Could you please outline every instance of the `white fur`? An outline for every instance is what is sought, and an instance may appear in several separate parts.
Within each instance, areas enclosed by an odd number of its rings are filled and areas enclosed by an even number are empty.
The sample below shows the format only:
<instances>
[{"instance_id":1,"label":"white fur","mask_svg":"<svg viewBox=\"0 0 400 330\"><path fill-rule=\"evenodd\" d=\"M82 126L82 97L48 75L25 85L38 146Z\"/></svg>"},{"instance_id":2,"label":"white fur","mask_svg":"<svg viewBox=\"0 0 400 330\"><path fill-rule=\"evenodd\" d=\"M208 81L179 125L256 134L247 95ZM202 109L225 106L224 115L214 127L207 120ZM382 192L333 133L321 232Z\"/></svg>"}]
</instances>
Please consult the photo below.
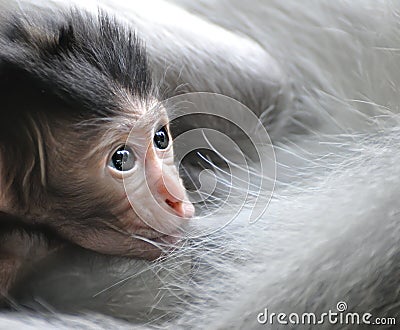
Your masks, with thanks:
<instances>
[{"instance_id":1,"label":"white fur","mask_svg":"<svg viewBox=\"0 0 400 330\"><path fill-rule=\"evenodd\" d=\"M126 319L141 325L152 319L151 325L193 328L257 328L257 314L267 308L275 312L322 312L335 307L338 301L346 301L351 311L369 312L377 316L398 316L398 270L400 227L398 222L400 191L400 147L398 115L400 76L398 61L400 31L397 24L400 5L394 1L234 1L175 1L176 5L161 1L149 2L105 0L102 4L131 22L147 43L156 74L174 95L179 84L189 84L189 90L220 92L239 99L258 112L266 111L275 120L267 126L275 142L278 165L278 185L273 199L262 219L252 226L246 222L248 209L233 223L217 233L194 241L163 262L155 264L95 255L80 250L68 251L47 263L21 287L17 295L25 305L69 312L84 309ZM75 319L55 313L55 326L93 328L114 326L130 328L128 324L89 313ZM37 328L48 327L47 316L27 316L27 311L0 317L0 327L33 325ZM34 302L32 295L40 295L42 300ZM93 8L93 1L79 4ZM274 101L277 108L266 109ZM55 0L45 6L54 6Z\"/></svg>"}]
</instances>

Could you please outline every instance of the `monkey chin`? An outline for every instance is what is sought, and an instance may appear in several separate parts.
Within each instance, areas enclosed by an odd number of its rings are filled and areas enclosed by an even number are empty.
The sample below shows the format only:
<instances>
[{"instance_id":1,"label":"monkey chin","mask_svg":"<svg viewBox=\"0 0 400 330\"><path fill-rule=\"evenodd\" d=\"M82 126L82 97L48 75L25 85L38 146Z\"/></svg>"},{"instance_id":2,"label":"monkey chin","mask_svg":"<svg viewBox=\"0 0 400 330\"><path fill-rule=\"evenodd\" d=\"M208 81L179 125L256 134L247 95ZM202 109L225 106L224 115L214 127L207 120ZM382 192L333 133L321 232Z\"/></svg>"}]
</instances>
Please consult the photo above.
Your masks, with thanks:
<instances>
[{"instance_id":1,"label":"monkey chin","mask_svg":"<svg viewBox=\"0 0 400 330\"><path fill-rule=\"evenodd\" d=\"M154 229L150 228L141 230L136 230L135 239L136 243L142 245L148 249L144 254L143 258L150 259L154 259L154 254L158 257L163 255L166 256L177 249L181 247L185 241L185 234L184 225L180 224L181 225L174 228L171 228L167 231L158 231ZM134 251L137 252L138 250Z\"/></svg>"},{"instance_id":2,"label":"monkey chin","mask_svg":"<svg viewBox=\"0 0 400 330\"><path fill-rule=\"evenodd\" d=\"M135 239L134 247L135 251L131 254L130 253L126 256L140 258L150 260L154 260L159 258L163 259L165 258L174 251L182 246L184 241L183 237L176 233L172 235L162 234L158 237L152 238L150 239L143 237L143 240L139 238Z\"/></svg>"},{"instance_id":3,"label":"monkey chin","mask_svg":"<svg viewBox=\"0 0 400 330\"><path fill-rule=\"evenodd\" d=\"M194 212L190 213L188 217L178 216L172 213L169 209L165 209L165 216L161 216L150 213L145 215L148 220L144 221L144 216L139 222L137 215L131 211L121 222L125 224L122 230L128 235L121 242L121 238L113 237L114 243L110 244L110 248L114 248L118 249L117 245L120 245L120 247L126 249L123 255L131 257L136 257L148 259L154 259L163 255L167 255L181 247L186 240L187 232L187 227L189 223L189 216L192 217Z\"/></svg>"},{"instance_id":4,"label":"monkey chin","mask_svg":"<svg viewBox=\"0 0 400 330\"><path fill-rule=\"evenodd\" d=\"M118 228L114 225L112 230L110 227L95 228L86 226L81 226L79 231L75 227L61 226L59 230L67 240L82 247L102 254L109 255L132 258L138 258L150 260L154 260L163 255L167 256L173 251L181 247L185 240L185 233L184 226L170 228L167 233L156 230L146 225L137 223L133 225L131 223L128 228Z\"/></svg>"}]
</instances>

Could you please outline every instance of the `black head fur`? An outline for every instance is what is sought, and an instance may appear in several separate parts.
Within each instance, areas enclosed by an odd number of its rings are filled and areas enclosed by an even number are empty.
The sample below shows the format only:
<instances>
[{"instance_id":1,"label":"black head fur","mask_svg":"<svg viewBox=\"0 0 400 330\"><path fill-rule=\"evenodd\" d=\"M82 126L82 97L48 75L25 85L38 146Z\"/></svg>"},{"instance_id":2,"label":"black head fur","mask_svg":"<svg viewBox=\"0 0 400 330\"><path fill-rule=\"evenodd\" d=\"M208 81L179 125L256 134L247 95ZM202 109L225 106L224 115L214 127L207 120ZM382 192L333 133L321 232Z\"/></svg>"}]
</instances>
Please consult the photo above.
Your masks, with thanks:
<instances>
[{"instance_id":1,"label":"black head fur","mask_svg":"<svg viewBox=\"0 0 400 330\"><path fill-rule=\"evenodd\" d=\"M151 75L148 68L145 50L142 43L135 34L112 18L101 12L96 16L74 10L50 20L19 18L13 18L0 35L0 89L2 104L0 114L2 123L5 117L20 109L43 107L41 103L66 105L72 110L84 111L83 115L109 116L120 107L119 95L122 88L137 98L146 99L151 92ZM23 103L29 100L29 104Z\"/></svg>"},{"instance_id":2,"label":"black head fur","mask_svg":"<svg viewBox=\"0 0 400 330\"><path fill-rule=\"evenodd\" d=\"M0 33L0 157L2 190L9 190L9 197L23 208L24 202L35 196L40 196L40 172L39 159L46 150L40 150L38 140L42 139L49 117L54 121L59 117L74 122L78 122L86 119L111 118L131 109L126 109L126 98L145 101L151 98L153 89L144 46L133 32L102 12L96 15L73 10L67 13L60 13L52 18L12 17Z\"/></svg>"}]
</instances>

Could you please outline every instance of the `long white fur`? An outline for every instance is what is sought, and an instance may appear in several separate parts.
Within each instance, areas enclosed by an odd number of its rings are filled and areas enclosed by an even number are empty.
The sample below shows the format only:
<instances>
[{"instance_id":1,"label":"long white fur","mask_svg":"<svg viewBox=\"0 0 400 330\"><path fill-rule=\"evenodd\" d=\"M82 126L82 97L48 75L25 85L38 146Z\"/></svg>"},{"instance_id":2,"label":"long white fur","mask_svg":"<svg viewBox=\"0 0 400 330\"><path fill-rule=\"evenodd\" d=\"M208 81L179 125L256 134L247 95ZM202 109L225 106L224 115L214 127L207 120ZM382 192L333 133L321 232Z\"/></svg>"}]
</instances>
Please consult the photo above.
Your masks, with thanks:
<instances>
[{"instance_id":1,"label":"long white fur","mask_svg":"<svg viewBox=\"0 0 400 330\"><path fill-rule=\"evenodd\" d=\"M67 312L87 309L86 316L72 317L53 312L51 321L48 315L31 315L25 310L15 314L5 314L0 317L0 328L32 326L38 328L79 326L84 328L131 327L111 317L123 318L139 326L207 328L257 328L257 314L266 308L275 312L322 312L335 308L337 301L346 301L350 311L369 312L378 317L399 315L398 278L400 227L398 222L400 171L399 123L398 119L400 75L398 61L400 30L397 22L400 5L394 1L233 1L156 1L152 2L104 0L101 4L134 24L147 44L156 74L173 93L179 92L180 84L188 84L190 90L219 92L238 98L258 112L269 111L276 125L269 130L275 142L278 162L278 185L268 210L256 224L248 225L245 209L241 217L223 230L187 245L168 260L154 265L147 262L104 257L79 250L66 252L52 260L20 287L17 297L27 306ZM61 1L49 1L34 8L65 6ZM96 10L97 2L86 0L78 5ZM272 100L277 100L279 112L265 108ZM25 1L15 1L25 12L28 5ZM0 1L0 7L11 5L9 1ZM42 296L42 300L31 300L34 295ZM282 86L282 96L275 87ZM107 317L92 313L106 313ZM270 94L262 91L273 89Z\"/></svg>"}]
</instances>

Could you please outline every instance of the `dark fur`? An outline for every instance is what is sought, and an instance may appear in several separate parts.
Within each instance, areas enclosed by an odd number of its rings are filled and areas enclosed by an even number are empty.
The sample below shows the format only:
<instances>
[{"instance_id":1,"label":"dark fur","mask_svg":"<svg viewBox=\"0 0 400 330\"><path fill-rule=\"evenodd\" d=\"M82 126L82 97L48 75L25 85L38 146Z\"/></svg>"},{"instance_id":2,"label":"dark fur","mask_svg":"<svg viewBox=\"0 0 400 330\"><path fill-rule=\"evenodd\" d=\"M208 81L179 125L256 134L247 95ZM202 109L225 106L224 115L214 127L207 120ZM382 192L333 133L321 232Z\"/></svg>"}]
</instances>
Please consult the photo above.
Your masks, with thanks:
<instances>
[{"instance_id":1,"label":"dark fur","mask_svg":"<svg viewBox=\"0 0 400 330\"><path fill-rule=\"evenodd\" d=\"M143 44L134 33L103 13L95 17L75 10L49 20L15 17L7 23L0 36L0 97L2 104L0 108L0 179L3 201L0 197L0 250L8 250L6 237L11 233L22 231L27 246L35 249L31 235L35 235L44 227L57 231L70 225L77 234L69 239L80 241L89 240L84 230L99 231L109 226L112 221L108 209L113 202L110 191L106 191L87 173L91 165L85 158L97 145L108 126L94 125L88 132L88 125L78 126L83 122L112 119L129 113L132 109L128 106L130 101L143 102L151 98L153 93L151 77ZM100 219L110 222L105 225L96 221ZM16 228L8 228L11 222ZM30 224L21 226L21 221Z\"/></svg>"},{"instance_id":2,"label":"dark fur","mask_svg":"<svg viewBox=\"0 0 400 330\"><path fill-rule=\"evenodd\" d=\"M0 42L1 46L0 54L2 79L2 96L10 96L9 103L2 110L2 114L15 110L15 96L22 96L21 89L33 96L37 102L43 102L43 93L46 100L51 97L75 109L83 110L96 116L108 116L117 110L120 102L116 95L121 87L126 89L136 97L143 98L148 97L151 91L151 77L148 67L145 50L141 42L136 35L111 18L101 13L98 19L80 12L75 11L53 21L40 22L40 19L30 21L26 19L15 18L14 22L10 23Z\"/></svg>"},{"instance_id":3,"label":"dark fur","mask_svg":"<svg viewBox=\"0 0 400 330\"><path fill-rule=\"evenodd\" d=\"M11 190L9 196L16 196L12 203L31 203L24 199L23 177L27 170L28 159L35 158L33 176L38 177L37 151L35 138L29 118L33 118L36 124L43 126L43 121L49 117L69 117L79 121L92 118L105 118L114 116L124 110L120 95L123 88L136 98L145 99L151 94L151 75L149 71L144 47L136 35L118 24L114 19L100 13L98 19L74 10L53 21L30 20L23 18L14 18L0 38L0 89L2 104L0 111L0 131L1 153L7 160L3 165L4 179ZM32 185L29 195L38 195L36 187L40 186L38 179L31 179Z\"/></svg>"}]
</instances>

